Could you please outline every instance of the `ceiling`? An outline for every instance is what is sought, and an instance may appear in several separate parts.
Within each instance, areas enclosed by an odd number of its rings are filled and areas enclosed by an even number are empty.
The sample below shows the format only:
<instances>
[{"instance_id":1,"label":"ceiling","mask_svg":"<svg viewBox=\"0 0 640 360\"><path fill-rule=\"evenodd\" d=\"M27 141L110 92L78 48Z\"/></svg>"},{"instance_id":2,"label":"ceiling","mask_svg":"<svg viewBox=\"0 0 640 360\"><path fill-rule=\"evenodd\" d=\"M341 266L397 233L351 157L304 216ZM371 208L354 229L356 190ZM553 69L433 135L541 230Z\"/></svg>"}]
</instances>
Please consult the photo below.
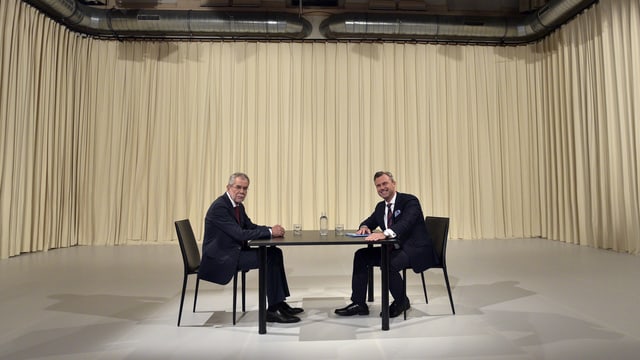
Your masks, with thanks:
<instances>
[{"instance_id":1,"label":"ceiling","mask_svg":"<svg viewBox=\"0 0 640 360\"><path fill-rule=\"evenodd\" d=\"M55 20L76 31L96 37L122 39L193 39L216 40L224 39L293 40L309 39L437 42L494 45L507 45L522 44L539 40L598 0L22 0L42 10Z\"/></svg>"}]
</instances>

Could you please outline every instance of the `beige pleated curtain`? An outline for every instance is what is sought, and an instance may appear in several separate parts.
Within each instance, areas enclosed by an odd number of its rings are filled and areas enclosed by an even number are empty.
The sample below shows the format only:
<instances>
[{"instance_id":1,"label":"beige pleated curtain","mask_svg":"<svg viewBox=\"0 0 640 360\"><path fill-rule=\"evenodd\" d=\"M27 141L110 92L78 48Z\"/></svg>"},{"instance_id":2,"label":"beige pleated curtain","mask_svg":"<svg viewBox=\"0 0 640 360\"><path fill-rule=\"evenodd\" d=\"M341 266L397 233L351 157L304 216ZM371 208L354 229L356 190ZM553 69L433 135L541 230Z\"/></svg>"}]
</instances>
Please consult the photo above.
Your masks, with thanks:
<instances>
[{"instance_id":1,"label":"beige pleated curtain","mask_svg":"<svg viewBox=\"0 0 640 360\"><path fill-rule=\"evenodd\" d=\"M451 217L451 238L473 239L538 237L636 254L640 248L638 139L640 114L640 11L636 0L603 0L539 43L516 47L465 46L405 43L264 42L122 42L91 39L72 33L18 0L3 0L0 4L0 170L0 258L75 245L115 245L175 241L174 220L190 218L200 238L204 214L212 200L224 192L228 176L235 171L246 171L252 179L246 206L254 222L317 229L320 212L328 213L330 226L339 223L354 229L379 200L371 177L376 170L391 170L396 176L399 191L414 193L421 199L425 214Z\"/></svg>"}]
</instances>

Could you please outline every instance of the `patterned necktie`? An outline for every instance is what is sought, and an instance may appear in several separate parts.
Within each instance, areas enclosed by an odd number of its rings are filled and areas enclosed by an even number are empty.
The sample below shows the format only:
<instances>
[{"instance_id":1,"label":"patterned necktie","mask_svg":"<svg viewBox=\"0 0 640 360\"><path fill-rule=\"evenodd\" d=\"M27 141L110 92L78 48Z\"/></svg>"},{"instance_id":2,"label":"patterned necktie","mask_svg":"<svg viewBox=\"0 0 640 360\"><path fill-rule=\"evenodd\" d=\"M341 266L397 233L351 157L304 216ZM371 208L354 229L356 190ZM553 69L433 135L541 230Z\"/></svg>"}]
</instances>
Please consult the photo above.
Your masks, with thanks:
<instances>
[{"instance_id":1,"label":"patterned necktie","mask_svg":"<svg viewBox=\"0 0 640 360\"><path fill-rule=\"evenodd\" d=\"M387 206L387 224L386 228L388 228L393 224L393 220L392 203L388 203Z\"/></svg>"}]
</instances>

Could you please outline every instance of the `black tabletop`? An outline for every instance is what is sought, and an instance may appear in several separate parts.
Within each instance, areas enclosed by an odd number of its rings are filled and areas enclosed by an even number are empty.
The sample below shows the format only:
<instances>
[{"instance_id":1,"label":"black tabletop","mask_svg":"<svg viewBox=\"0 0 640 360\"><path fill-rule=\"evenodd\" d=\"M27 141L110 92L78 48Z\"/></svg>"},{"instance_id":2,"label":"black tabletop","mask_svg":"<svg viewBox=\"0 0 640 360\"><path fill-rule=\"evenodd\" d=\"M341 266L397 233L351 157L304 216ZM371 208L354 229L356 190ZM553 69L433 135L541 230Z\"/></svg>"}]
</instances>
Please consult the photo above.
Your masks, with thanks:
<instances>
[{"instance_id":1,"label":"black tabletop","mask_svg":"<svg viewBox=\"0 0 640 360\"><path fill-rule=\"evenodd\" d=\"M296 235L291 231L287 231L284 237L278 238L249 240L249 246L255 247L271 245L284 246L317 245L355 245L380 244L397 243L397 239L389 239L377 241L366 241L364 237L354 237L346 235L347 234L356 232L356 230L345 230L345 235L336 235L335 231L329 231L328 235L320 235L320 232L316 230L303 230L300 235Z\"/></svg>"}]
</instances>

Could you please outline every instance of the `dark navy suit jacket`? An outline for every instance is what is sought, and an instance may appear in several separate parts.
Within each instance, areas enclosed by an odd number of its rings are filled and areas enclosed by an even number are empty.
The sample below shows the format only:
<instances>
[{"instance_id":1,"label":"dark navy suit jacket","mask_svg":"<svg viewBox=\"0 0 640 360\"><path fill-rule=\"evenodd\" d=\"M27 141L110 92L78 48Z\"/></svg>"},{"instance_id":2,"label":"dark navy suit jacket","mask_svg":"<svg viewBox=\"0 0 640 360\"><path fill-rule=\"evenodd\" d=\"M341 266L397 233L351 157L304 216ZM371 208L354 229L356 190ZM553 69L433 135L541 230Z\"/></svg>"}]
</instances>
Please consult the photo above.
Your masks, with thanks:
<instances>
[{"instance_id":1,"label":"dark navy suit jacket","mask_svg":"<svg viewBox=\"0 0 640 360\"><path fill-rule=\"evenodd\" d=\"M238 261L239 255L244 245L247 240L272 237L268 226L255 225L246 214L244 206L240 203L240 223L237 222L234 209L231 201L225 192L213 202L206 214L201 264L198 272L201 279L223 285L229 283L238 269Z\"/></svg>"},{"instance_id":2,"label":"dark navy suit jacket","mask_svg":"<svg viewBox=\"0 0 640 360\"><path fill-rule=\"evenodd\" d=\"M397 193L394 206L393 223L389 228L395 232L401 248L408 254L411 267L417 273L436 265L438 262L432 238L426 229L424 216L418 198L411 194ZM374 230L379 227L382 231L386 230L385 223L385 212L386 204L384 200L377 204L373 213L359 225L361 226L366 225L369 229Z\"/></svg>"}]
</instances>

